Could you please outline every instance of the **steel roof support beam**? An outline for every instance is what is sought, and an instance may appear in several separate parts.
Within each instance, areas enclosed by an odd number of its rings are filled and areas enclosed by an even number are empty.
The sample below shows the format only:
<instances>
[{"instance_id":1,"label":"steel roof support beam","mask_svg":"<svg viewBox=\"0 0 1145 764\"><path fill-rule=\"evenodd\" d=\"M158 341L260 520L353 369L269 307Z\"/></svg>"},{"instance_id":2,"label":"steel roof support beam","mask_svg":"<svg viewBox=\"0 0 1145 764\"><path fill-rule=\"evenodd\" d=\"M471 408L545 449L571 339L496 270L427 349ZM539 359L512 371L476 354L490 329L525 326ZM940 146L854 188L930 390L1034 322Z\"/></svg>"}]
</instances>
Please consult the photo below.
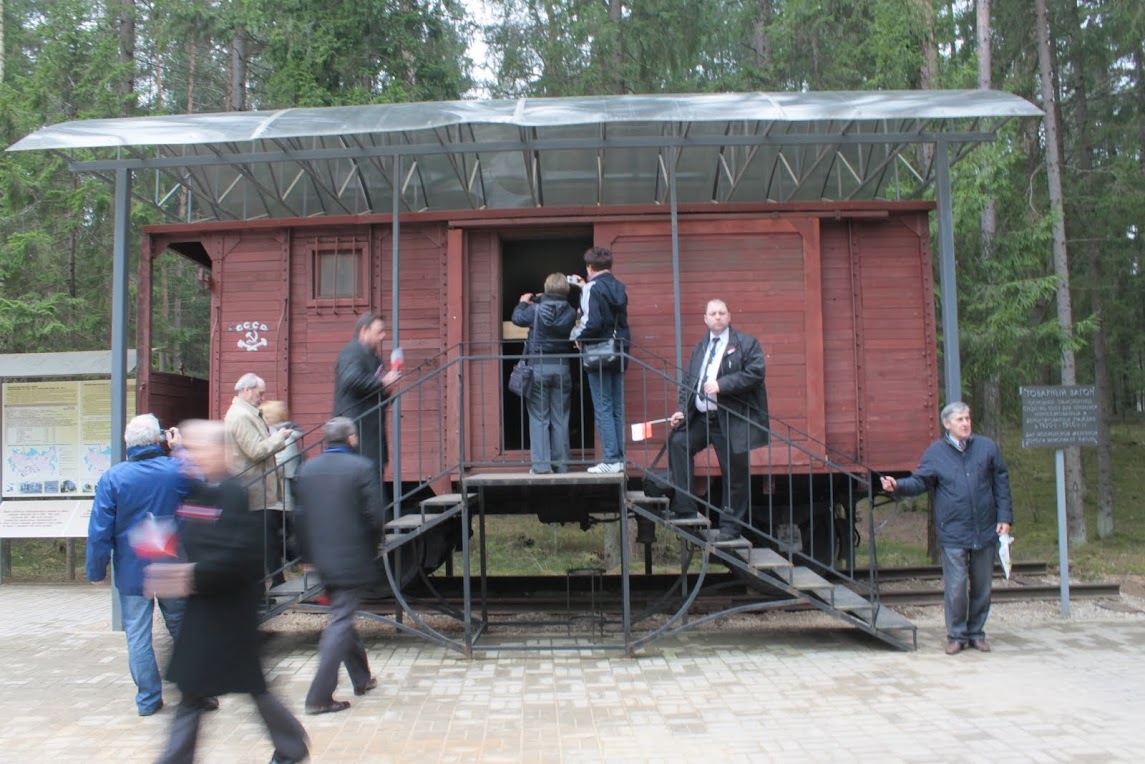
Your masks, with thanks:
<instances>
[{"instance_id":1,"label":"steel roof support beam","mask_svg":"<svg viewBox=\"0 0 1145 764\"><path fill-rule=\"evenodd\" d=\"M805 134L680 137L650 136L596 139L550 139L491 142L482 144L464 143L439 145L413 144L354 149L332 148L285 153L280 151L271 151L226 155L212 146L213 155L179 156L157 159L116 159L73 161L68 168L75 171L113 170L123 164L130 169L148 169L156 167L184 167L208 165L243 165L302 160L315 161L354 157L420 156L453 153L494 153L511 152L648 148L718 146L785 145L814 146L847 144L912 143L934 143L940 141L964 143L990 142L996 138L993 132L920 132L878 134L856 133L828 137L809 133Z\"/></svg>"},{"instance_id":2,"label":"steel roof support beam","mask_svg":"<svg viewBox=\"0 0 1145 764\"><path fill-rule=\"evenodd\" d=\"M940 265L940 292L942 304L943 361L945 378L946 404L962 399L961 388L957 297L952 206L952 195L948 146L944 140L936 144L934 165L936 172L935 180L938 220L938 241Z\"/></svg>"}]
</instances>

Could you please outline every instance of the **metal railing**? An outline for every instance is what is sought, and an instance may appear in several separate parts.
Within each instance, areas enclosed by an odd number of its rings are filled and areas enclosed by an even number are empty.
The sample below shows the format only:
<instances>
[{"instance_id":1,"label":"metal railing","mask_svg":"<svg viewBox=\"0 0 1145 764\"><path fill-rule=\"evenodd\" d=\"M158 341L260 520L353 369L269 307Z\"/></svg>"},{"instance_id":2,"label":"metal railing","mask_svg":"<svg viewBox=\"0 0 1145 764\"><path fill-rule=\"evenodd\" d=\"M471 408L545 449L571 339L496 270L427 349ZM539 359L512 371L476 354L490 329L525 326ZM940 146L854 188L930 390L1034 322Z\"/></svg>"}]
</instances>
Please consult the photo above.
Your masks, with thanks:
<instances>
[{"instance_id":1,"label":"metal railing","mask_svg":"<svg viewBox=\"0 0 1145 764\"><path fill-rule=\"evenodd\" d=\"M523 355L503 352L507 343L472 343L450 347L407 372L385 402L373 407L361 417L386 417L395 410L402 416L401 443L390 443L390 450L401 449L401 474L392 484L390 514L395 517L415 509L421 499L454 489L468 473L485 470L525 471L531 466L528 404L505 388L510 370ZM752 539L785 555L793 564L804 565L856 589L879 608L875 521L871 509L875 492L869 468L772 415L768 429L770 444L751 452L749 511L739 530ZM663 420L678 408L680 371L673 364L633 346L625 356L624 420L627 424ZM575 353L545 356L546 363L567 364L569 376L560 378L557 394L569 396L569 450L567 462L552 467L575 471L598 461L591 398ZM711 448L696 455L696 479L690 487L675 487L693 500L710 518L724 524L737 524L721 497L724 481ZM629 480L667 465L652 462L669 434L666 423L653 427L653 436L634 443L625 437L625 458ZM301 433L300 460L321 449L321 427ZM282 563L267 573L269 579L294 564L284 538L279 540ZM859 553L858 514L866 503L866 559ZM721 406L726 417L744 417ZM252 481L266 476L251 474Z\"/></svg>"}]
</instances>

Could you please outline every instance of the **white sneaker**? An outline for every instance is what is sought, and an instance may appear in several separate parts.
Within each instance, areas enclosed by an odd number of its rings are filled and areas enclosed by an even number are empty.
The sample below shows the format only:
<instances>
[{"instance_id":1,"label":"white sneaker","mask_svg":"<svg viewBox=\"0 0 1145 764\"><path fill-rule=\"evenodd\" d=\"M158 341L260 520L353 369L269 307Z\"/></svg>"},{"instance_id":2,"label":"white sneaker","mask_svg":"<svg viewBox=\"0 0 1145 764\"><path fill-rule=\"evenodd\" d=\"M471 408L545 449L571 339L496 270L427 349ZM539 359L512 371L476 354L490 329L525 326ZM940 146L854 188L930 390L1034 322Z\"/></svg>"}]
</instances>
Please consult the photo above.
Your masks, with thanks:
<instances>
[{"instance_id":1,"label":"white sneaker","mask_svg":"<svg viewBox=\"0 0 1145 764\"><path fill-rule=\"evenodd\" d=\"M602 462L587 469L587 473L600 474L613 474L623 472L625 468L625 462L616 462L610 463L606 462Z\"/></svg>"}]
</instances>

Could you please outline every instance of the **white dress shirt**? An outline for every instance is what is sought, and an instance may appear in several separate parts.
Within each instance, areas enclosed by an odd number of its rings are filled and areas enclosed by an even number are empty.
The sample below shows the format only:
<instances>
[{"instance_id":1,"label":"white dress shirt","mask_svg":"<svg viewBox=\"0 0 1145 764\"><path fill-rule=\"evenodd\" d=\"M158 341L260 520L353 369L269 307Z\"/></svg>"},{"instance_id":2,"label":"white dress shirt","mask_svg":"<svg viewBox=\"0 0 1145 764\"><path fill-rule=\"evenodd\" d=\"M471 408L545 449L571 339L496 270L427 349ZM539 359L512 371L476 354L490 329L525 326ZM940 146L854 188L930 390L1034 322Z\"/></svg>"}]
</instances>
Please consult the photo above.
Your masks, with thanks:
<instances>
[{"instance_id":1,"label":"white dress shirt","mask_svg":"<svg viewBox=\"0 0 1145 764\"><path fill-rule=\"evenodd\" d=\"M717 395L706 396L703 392L704 385L709 381L715 381L718 375L719 368L728 345L729 330L725 329L721 334L714 336L709 335L709 342L704 352L704 363L697 386L696 407L698 411L705 412L716 409ZM714 356L712 343L716 343Z\"/></svg>"}]
</instances>

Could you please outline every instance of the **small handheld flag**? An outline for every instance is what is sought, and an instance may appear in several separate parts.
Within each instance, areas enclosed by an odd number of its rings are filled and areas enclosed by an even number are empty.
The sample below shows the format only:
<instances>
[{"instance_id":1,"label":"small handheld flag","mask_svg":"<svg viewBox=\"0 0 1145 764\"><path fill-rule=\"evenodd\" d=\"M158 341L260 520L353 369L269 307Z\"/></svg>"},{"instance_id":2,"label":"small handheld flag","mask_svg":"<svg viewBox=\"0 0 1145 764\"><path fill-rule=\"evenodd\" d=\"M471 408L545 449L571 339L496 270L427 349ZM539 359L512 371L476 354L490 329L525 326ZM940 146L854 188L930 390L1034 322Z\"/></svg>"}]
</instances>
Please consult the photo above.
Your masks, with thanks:
<instances>
[{"instance_id":1,"label":"small handheld flag","mask_svg":"<svg viewBox=\"0 0 1145 764\"><path fill-rule=\"evenodd\" d=\"M652 433L652 425L671 421L668 417L645 422L635 423L630 426L632 440L638 442L651 437Z\"/></svg>"}]
</instances>

